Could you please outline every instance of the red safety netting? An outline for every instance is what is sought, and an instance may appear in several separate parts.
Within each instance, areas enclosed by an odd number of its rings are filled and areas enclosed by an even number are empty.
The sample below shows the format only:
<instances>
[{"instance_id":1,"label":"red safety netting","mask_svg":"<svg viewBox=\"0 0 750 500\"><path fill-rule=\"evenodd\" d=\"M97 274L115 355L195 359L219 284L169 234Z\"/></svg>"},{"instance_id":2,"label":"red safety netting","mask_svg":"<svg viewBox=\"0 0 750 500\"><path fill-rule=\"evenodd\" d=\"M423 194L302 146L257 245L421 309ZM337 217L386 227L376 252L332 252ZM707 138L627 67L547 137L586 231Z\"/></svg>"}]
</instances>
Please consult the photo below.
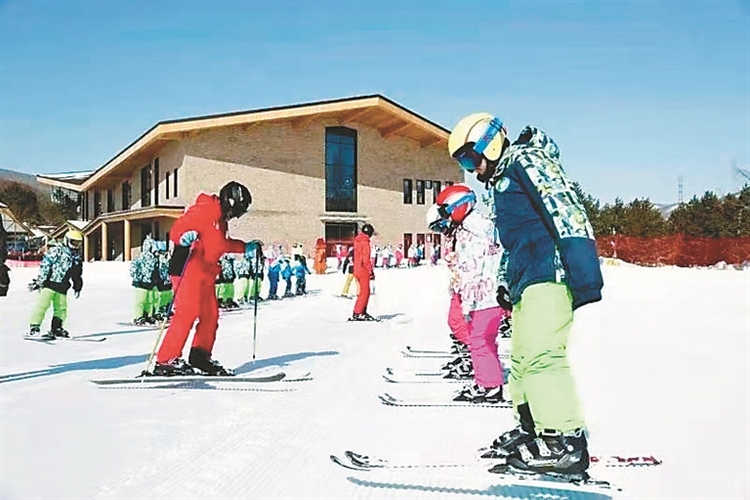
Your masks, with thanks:
<instances>
[{"instance_id":1,"label":"red safety netting","mask_svg":"<svg viewBox=\"0 0 750 500\"><path fill-rule=\"evenodd\" d=\"M680 235L676 235L657 238L647 238L615 235L597 238L597 248L600 256L617 258L627 262L643 265L675 265L684 267L697 266L710 266L723 261L728 264L741 264L750 260L750 237L736 238L722 238L692 237Z\"/></svg>"}]
</instances>

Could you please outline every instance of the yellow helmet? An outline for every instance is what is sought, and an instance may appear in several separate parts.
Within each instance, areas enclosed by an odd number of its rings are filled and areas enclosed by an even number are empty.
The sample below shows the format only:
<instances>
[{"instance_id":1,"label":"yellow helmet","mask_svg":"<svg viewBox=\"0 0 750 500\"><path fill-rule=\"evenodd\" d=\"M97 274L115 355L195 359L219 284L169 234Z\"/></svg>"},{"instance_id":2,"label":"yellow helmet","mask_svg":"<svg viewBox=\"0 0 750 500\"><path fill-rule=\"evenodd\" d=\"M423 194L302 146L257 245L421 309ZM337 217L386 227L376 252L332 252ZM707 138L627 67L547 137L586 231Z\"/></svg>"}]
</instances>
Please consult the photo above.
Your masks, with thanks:
<instances>
[{"instance_id":1,"label":"yellow helmet","mask_svg":"<svg viewBox=\"0 0 750 500\"><path fill-rule=\"evenodd\" d=\"M72 249L77 250L81 248L83 244L83 235L80 231L71 229L67 231L64 237L64 241L66 246Z\"/></svg>"},{"instance_id":2,"label":"yellow helmet","mask_svg":"<svg viewBox=\"0 0 750 500\"><path fill-rule=\"evenodd\" d=\"M507 133L507 129L501 120L488 113L482 112L469 115L460 120L449 135L448 146L450 155L458 161L465 170L473 172L479 164L483 156L491 162L497 161L501 156Z\"/></svg>"}]
</instances>

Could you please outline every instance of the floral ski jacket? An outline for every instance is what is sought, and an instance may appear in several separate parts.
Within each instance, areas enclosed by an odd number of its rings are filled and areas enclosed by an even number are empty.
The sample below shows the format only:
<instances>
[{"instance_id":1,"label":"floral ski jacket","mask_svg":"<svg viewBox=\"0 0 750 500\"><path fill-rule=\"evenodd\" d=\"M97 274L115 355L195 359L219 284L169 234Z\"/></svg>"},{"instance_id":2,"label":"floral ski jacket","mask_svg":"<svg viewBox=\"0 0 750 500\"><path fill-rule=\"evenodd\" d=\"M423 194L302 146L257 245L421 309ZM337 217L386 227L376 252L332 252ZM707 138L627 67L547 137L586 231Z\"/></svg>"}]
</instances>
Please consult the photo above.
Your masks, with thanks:
<instances>
[{"instance_id":1,"label":"floral ski jacket","mask_svg":"<svg viewBox=\"0 0 750 500\"><path fill-rule=\"evenodd\" d=\"M498 272L503 252L493 222L481 212L474 210L467 215L462 223L456 230L452 239L452 251L447 254L445 259L451 272L451 280L450 287L452 292L460 295L463 314L468 314L473 311L497 307Z\"/></svg>"}]
</instances>

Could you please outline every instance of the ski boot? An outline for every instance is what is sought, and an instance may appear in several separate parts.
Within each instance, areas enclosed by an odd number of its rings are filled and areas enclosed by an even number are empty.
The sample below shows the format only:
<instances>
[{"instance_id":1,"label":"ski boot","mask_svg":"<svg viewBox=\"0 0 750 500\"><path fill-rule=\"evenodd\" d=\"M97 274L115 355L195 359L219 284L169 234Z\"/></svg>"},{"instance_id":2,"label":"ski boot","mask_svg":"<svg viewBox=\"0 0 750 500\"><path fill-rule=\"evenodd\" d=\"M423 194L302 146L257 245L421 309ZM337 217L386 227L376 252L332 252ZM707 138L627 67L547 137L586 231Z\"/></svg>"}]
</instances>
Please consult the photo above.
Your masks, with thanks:
<instances>
[{"instance_id":1,"label":"ski boot","mask_svg":"<svg viewBox=\"0 0 750 500\"><path fill-rule=\"evenodd\" d=\"M62 327L62 319L57 317L53 317L52 319L50 332L47 334L55 338L60 337L67 338L71 335Z\"/></svg>"},{"instance_id":2,"label":"ski boot","mask_svg":"<svg viewBox=\"0 0 750 500\"><path fill-rule=\"evenodd\" d=\"M472 379L474 374L473 367L470 361L462 360L462 362L449 368L443 378L448 379L465 380Z\"/></svg>"},{"instance_id":3,"label":"ski boot","mask_svg":"<svg viewBox=\"0 0 750 500\"><path fill-rule=\"evenodd\" d=\"M29 330L29 331L26 335L29 337L35 337L40 336L40 325L30 325Z\"/></svg>"},{"instance_id":4,"label":"ski boot","mask_svg":"<svg viewBox=\"0 0 750 500\"><path fill-rule=\"evenodd\" d=\"M507 459L507 463L514 468L538 473L571 476L581 475L581 479L585 479L590 460L585 433L583 429L578 429L565 433L554 430L545 429L533 441L519 445L516 449Z\"/></svg>"},{"instance_id":5,"label":"ski boot","mask_svg":"<svg viewBox=\"0 0 750 500\"><path fill-rule=\"evenodd\" d=\"M191 366L199 370L204 374L210 376L234 376L234 374L231 370L224 368L221 364L214 360L212 360L209 353L203 349L195 347L191 349L189 357L189 362Z\"/></svg>"},{"instance_id":6,"label":"ski boot","mask_svg":"<svg viewBox=\"0 0 750 500\"><path fill-rule=\"evenodd\" d=\"M486 388L474 383L466 386L456 393L456 394L452 401L475 403L490 403L492 404L504 402L502 385L492 388Z\"/></svg>"},{"instance_id":7,"label":"ski boot","mask_svg":"<svg viewBox=\"0 0 750 500\"><path fill-rule=\"evenodd\" d=\"M348 320L351 321L377 321L379 320L370 315L366 312L363 313L359 314L354 313L350 319Z\"/></svg>"},{"instance_id":8,"label":"ski boot","mask_svg":"<svg viewBox=\"0 0 750 500\"><path fill-rule=\"evenodd\" d=\"M520 421L520 425L515 428L505 432L495 439L488 449L480 450L481 454L481 458L492 459L506 458L514 452L519 445L531 443L537 437L533 420L528 403L523 403L516 407Z\"/></svg>"},{"instance_id":9,"label":"ski boot","mask_svg":"<svg viewBox=\"0 0 750 500\"><path fill-rule=\"evenodd\" d=\"M166 363L156 363L152 371L148 372L144 371L140 376L159 376L166 377L175 376L196 375L195 370L181 358L176 358Z\"/></svg>"},{"instance_id":10,"label":"ski boot","mask_svg":"<svg viewBox=\"0 0 750 500\"><path fill-rule=\"evenodd\" d=\"M512 333L512 326L510 316L505 316L501 322L498 332L501 338L510 338Z\"/></svg>"},{"instance_id":11,"label":"ski boot","mask_svg":"<svg viewBox=\"0 0 750 500\"><path fill-rule=\"evenodd\" d=\"M141 316L133 320L133 324L137 326L145 326L151 324L145 316Z\"/></svg>"}]
</instances>

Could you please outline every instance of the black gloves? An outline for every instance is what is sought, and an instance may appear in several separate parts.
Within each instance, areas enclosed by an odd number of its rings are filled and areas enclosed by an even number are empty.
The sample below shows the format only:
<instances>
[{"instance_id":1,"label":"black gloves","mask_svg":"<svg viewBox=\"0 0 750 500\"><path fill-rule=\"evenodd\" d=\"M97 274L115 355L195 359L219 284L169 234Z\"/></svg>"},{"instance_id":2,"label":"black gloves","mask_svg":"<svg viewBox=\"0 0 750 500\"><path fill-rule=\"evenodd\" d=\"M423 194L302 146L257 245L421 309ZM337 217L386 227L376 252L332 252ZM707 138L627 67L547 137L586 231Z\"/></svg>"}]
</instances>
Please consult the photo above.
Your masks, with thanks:
<instances>
[{"instance_id":1,"label":"black gloves","mask_svg":"<svg viewBox=\"0 0 750 500\"><path fill-rule=\"evenodd\" d=\"M508 311L512 311L513 305L510 300L509 291L505 285L499 285L497 291L497 301L500 306L504 309Z\"/></svg>"},{"instance_id":2,"label":"black gloves","mask_svg":"<svg viewBox=\"0 0 750 500\"><path fill-rule=\"evenodd\" d=\"M29 292L30 291L34 291L38 290L42 288L42 284L36 279L33 279L28 285Z\"/></svg>"}]
</instances>

